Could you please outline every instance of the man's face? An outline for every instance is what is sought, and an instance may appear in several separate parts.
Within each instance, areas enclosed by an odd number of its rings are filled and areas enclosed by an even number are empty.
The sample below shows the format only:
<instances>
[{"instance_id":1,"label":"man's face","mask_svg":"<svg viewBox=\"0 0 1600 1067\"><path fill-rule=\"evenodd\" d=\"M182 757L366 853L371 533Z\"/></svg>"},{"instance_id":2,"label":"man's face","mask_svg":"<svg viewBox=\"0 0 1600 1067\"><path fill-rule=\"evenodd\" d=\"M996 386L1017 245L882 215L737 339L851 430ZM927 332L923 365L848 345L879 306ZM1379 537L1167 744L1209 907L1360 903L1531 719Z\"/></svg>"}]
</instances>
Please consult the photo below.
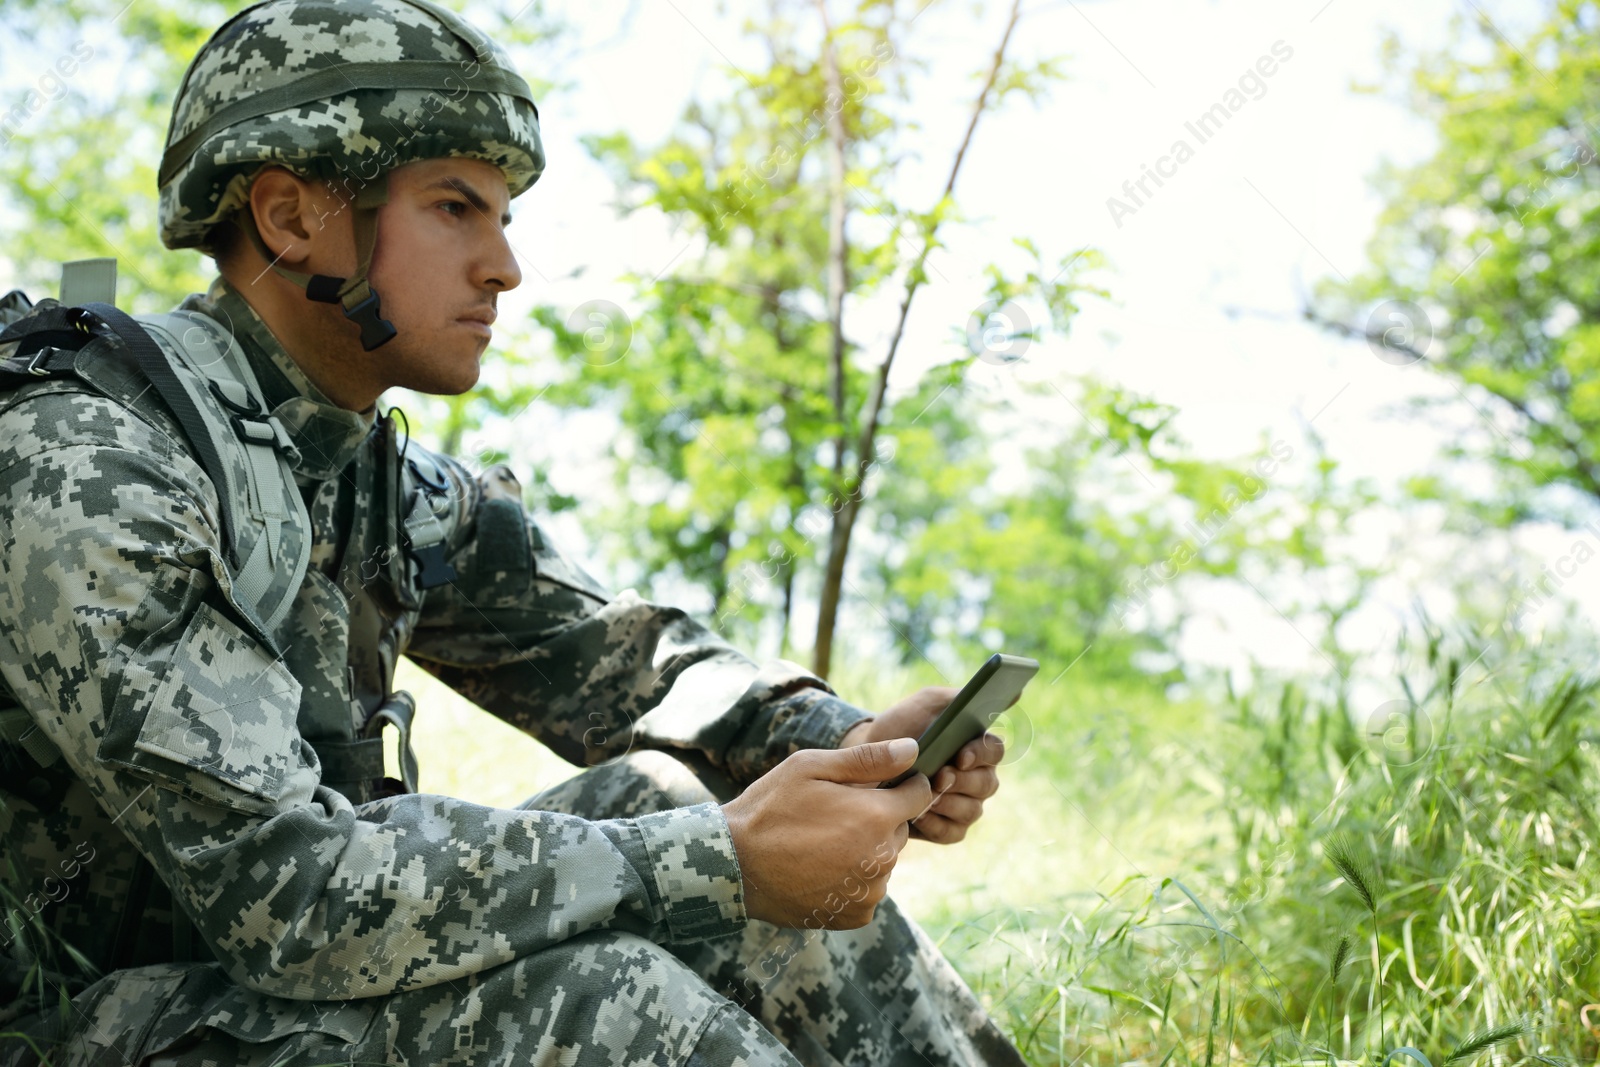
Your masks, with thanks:
<instances>
[{"instance_id":1,"label":"man's face","mask_svg":"<svg viewBox=\"0 0 1600 1067\"><path fill-rule=\"evenodd\" d=\"M503 172L489 163L471 159L435 159L411 163L389 172L387 203L379 209L376 248L368 279L381 298L381 314L396 326L397 337L364 357L381 387L400 386L427 393L456 394L470 389L478 380L481 357L489 341L498 295L521 284L521 273L504 232L508 215L509 193Z\"/></svg>"}]
</instances>

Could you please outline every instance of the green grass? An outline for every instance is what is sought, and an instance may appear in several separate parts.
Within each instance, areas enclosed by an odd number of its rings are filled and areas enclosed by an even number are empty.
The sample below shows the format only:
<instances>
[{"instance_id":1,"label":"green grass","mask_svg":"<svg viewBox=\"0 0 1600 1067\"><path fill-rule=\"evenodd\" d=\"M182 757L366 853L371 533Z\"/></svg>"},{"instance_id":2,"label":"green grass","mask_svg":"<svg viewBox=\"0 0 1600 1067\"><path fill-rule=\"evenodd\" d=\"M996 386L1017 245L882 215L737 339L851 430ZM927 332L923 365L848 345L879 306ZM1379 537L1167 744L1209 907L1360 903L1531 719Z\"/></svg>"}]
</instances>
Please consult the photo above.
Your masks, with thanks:
<instances>
[{"instance_id":1,"label":"green grass","mask_svg":"<svg viewBox=\"0 0 1600 1067\"><path fill-rule=\"evenodd\" d=\"M1132 750L1119 743L1088 757L1125 775L1131 786L1106 799L1096 827L1139 872L1087 896L1069 873L1053 906L1034 892L960 914L959 905L923 915L953 960L1033 1063L1255 1064L1281 1061L1380 1064L1394 1056L1417 1063L1594 1063L1597 1040L1578 1018L1584 1005L1600 1000L1600 859L1597 855L1595 701L1592 683L1531 670L1454 685L1456 665L1440 662L1438 683L1417 704L1434 725L1433 745L1411 766L1393 766L1362 742L1344 711L1307 702L1294 691L1253 694L1184 726L1134 703L1125 717L1151 714L1171 743L1136 751L1157 733L1131 725ZM1059 855L1009 869L1012 883L1032 883L1064 868ZM1021 865L1032 852L1024 846L1008 854Z\"/></svg>"}]
</instances>

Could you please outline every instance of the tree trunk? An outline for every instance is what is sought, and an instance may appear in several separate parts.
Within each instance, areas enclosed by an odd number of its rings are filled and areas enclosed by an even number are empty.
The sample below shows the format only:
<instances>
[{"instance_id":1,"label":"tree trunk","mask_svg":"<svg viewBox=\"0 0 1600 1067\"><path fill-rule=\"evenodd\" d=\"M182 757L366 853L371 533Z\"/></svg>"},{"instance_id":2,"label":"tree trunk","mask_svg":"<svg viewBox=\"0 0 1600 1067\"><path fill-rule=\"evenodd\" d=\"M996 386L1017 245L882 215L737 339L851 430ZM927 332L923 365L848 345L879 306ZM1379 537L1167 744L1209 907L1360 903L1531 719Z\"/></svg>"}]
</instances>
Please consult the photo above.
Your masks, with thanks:
<instances>
[{"instance_id":1,"label":"tree trunk","mask_svg":"<svg viewBox=\"0 0 1600 1067\"><path fill-rule=\"evenodd\" d=\"M847 438L845 383L845 341L842 324L844 299L848 284L847 272L846 211L847 139L844 114L844 95L826 0L816 0L824 30L822 62L826 89L824 107L828 115L829 145L829 247L827 263L828 315L830 338L831 399L836 428L834 437L833 478L835 487L841 485Z\"/></svg>"},{"instance_id":2,"label":"tree trunk","mask_svg":"<svg viewBox=\"0 0 1600 1067\"><path fill-rule=\"evenodd\" d=\"M444 432L441 439L440 452L444 455L453 457L458 455L464 434L469 422L469 404L466 394L447 398L448 411Z\"/></svg>"},{"instance_id":3,"label":"tree trunk","mask_svg":"<svg viewBox=\"0 0 1600 1067\"><path fill-rule=\"evenodd\" d=\"M794 560L784 564L784 594L782 618L779 643L779 656L784 657L787 653L792 621L792 612L794 600L794 587L795 569Z\"/></svg>"},{"instance_id":4,"label":"tree trunk","mask_svg":"<svg viewBox=\"0 0 1600 1067\"><path fill-rule=\"evenodd\" d=\"M731 541L732 524L731 520L714 528L712 532L712 545L721 549L721 554L717 561L716 569L711 579L711 590L713 597L712 617L716 618L721 614L729 592L729 572L727 562L728 552Z\"/></svg>"},{"instance_id":5,"label":"tree trunk","mask_svg":"<svg viewBox=\"0 0 1600 1067\"><path fill-rule=\"evenodd\" d=\"M923 278L926 261L934 245L938 222L933 222L908 276L897 323L885 358L879 367L864 411L856 452L855 470L847 480L836 483L833 522L821 596L813 658L813 671L823 679L828 676L845 567L853 530L862 500L865 478L871 467L889 374L904 332L910 307ZM941 204L950 197L977 124L987 107L1020 12L1020 0L1013 0L1008 21L948 176Z\"/></svg>"},{"instance_id":6,"label":"tree trunk","mask_svg":"<svg viewBox=\"0 0 1600 1067\"><path fill-rule=\"evenodd\" d=\"M826 87L825 103L830 136L829 171L830 226L827 270L829 327L831 335L831 377L833 413L836 426L834 438L832 505L837 510L844 485L844 462L848 431L845 403L845 344L842 325L844 295L847 286L845 228L846 137L843 112L844 98L826 0L816 0L824 31L822 62ZM813 669L824 678L830 667L833 621L828 617L826 631L820 622L813 653ZM830 540L827 571L824 581L824 599L829 588L837 589L840 580L834 576L836 561L842 578L843 553L839 549L838 510Z\"/></svg>"}]
</instances>

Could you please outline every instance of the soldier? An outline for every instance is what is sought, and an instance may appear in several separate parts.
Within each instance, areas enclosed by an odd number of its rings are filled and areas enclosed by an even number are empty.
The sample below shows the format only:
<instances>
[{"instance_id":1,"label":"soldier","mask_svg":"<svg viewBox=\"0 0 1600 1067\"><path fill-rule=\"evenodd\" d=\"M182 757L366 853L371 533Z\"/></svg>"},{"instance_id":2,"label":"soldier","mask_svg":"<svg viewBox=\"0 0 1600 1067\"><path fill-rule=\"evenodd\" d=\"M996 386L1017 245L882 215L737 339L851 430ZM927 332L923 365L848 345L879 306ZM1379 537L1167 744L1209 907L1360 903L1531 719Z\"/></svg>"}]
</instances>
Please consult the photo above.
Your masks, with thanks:
<instances>
[{"instance_id":1,"label":"soldier","mask_svg":"<svg viewBox=\"0 0 1600 1067\"><path fill-rule=\"evenodd\" d=\"M931 783L919 774L891 791L869 788L910 765L916 736L953 692L927 688L872 717L790 662L756 665L678 610L607 592L551 543L503 466L480 475L404 441L375 401L390 386L456 394L474 385L499 296L521 280L504 232L507 204L536 181L544 162L531 92L482 32L427 0L272 0L236 15L197 53L176 99L159 180L163 242L215 255L221 277L143 332L104 304L97 317L42 302L25 323L66 323L11 376L26 383L0 396L0 669L14 706L0 710L0 832L12 902L0 1013L4 1062L113 1063L1014 1064L1022 1061L927 938L884 894L907 834L958 842L997 787L998 743L976 741ZM400 654L588 771L507 811L416 792L408 697L391 686ZM400 730L401 780L384 777L381 729Z\"/></svg>"}]
</instances>

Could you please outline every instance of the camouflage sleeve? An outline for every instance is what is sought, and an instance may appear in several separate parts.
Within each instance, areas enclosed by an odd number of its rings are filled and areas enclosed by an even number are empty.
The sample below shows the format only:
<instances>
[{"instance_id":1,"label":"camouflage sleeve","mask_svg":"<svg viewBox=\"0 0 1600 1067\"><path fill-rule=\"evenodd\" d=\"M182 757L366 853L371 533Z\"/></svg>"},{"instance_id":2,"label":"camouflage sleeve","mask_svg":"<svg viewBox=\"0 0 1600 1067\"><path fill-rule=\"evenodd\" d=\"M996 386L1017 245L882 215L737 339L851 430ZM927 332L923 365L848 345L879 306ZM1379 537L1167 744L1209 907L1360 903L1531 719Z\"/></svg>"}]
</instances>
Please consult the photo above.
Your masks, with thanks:
<instances>
[{"instance_id":1,"label":"camouflage sleeve","mask_svg":"<svg viewBox=\"0 0 1600 1067\"><path fill-rule=\"evenodd\" d=\"M739 783L749 783L799 748L836 747L844 732L870 714L838 698L823 680L796 664L779 659L760 666L679 609L647 602L631 590L612 596L557 547L523 508L520 487L505 466L494 467L475 480L456 462L440 460L452 483L452 506L460 509L450 547L457 580L429 591L407 654L469 699L538 738L568 761L589 766L637 747L696 750Z\"/></svg>"},{"instance_id":2,"label":"camouflage sleeve","mask_svg":"<svg viewBox=\"0 0 1600 1067\"><path fill-rule=\"evenodd\" d=\"M26 400L0 421L0 631L0 674L104 809L153 865L236 982L273 995L307 999L361 997L454 980L595 929L626 930L662 944L726 934L745 922L740 875L720 808L710 803L631 819L591 821L556 813L492 809L438 796L411 795L357 808L319 783L319 763L296 728L301 682L235 619L223 594L214 494L200 469L173 441L107 401L79 394L54 393Z\"/></svg>"}]
</instances>

